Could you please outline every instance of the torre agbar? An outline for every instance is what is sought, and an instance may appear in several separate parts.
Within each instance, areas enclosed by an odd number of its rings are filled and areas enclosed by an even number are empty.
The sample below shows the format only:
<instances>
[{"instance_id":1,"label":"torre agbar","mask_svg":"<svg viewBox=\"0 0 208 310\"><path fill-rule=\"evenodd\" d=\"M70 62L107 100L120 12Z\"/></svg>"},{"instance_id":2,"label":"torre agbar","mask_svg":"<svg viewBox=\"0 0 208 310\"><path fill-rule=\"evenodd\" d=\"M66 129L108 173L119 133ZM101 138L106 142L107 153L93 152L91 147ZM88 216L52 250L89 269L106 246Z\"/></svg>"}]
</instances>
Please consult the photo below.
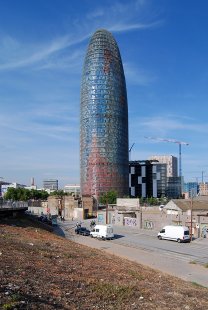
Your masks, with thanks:
<instances>
[{"instance_id":1,"label":"torre agbar","mask_svg":"<svg viewBox=\"0 0 208 310\"><path fill-rule=\"evenodd\" d=\"M124 72L119 49L115 40L110 32L101 29L95 32L89 43L84 63L81 88L80 134L80 166L81 178L80 182L81 188L81 194L84 196L94 196L98 198L103 194L111 190L116 191L118 196L122 197L128 194L128 112L126 86Z\"/></svg>"}]
</instances>

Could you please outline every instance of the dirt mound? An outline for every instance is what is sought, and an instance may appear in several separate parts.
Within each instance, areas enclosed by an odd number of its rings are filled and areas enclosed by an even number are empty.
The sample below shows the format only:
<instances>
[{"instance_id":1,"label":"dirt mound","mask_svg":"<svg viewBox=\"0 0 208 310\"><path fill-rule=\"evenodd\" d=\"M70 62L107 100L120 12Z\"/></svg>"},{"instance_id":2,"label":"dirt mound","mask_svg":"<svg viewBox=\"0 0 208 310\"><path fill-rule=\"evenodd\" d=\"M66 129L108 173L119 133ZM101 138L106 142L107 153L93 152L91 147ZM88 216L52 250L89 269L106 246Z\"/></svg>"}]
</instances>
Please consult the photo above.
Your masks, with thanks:
<instances>
[{"instance_id":1,"label":"dirt mound","mask_svg":"<svg viewBox=\"0 0 208 310\"><path fill-rule=\"evenodd\" d=\"M204 288L193 283L188 283L181 280L114 256L82 246L41 229L35 224L25 219L0 223L0 304L2 309L78 309L82 310L93 309L181 309L192 310L190 309L208 309L208 289Z\"/></svg>"}]
</instances>

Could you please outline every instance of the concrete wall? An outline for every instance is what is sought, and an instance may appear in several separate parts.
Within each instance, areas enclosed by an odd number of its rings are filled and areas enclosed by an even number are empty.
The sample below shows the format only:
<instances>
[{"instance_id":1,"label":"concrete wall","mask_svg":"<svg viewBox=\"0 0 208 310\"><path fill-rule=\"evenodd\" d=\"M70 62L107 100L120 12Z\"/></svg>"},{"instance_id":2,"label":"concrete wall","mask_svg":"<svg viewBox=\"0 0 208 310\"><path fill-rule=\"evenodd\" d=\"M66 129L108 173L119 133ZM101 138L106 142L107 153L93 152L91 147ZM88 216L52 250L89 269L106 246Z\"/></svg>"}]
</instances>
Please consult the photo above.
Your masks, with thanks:
<instances>
[{"instance_id":1,"label":"concrete wall","mask_svg":"<svg viewBox=\"0 0 208 310\"><path fill-rule=\"evenodd\" d=\"M145 208L147 207L142 207L142 212L140 213L142 225L143 230L144 229L152 229L158 231L164 226L167 225L181 225L191 227L191 214L189 209L187 212L178 211L174 210L162 210L160 211L158 207L153 207ZM204 226L208 226L208 217L206 212L198 211L193 211L192 216L192 233L194 237L202 237L202 230Z\"/></svg>"},{"instance_id":2,"label":"concrete wall","mask_svg":"<svg viewBox=\"0 0 208 310\"><path fill-rule=\"evenodd\" d=\"M77 209L79 205L79 201L72 196L65 196L64 198L64 202L63 207L64 205L63 211L64 212L62 212L65 219L68 219L77 218L76 215L75 209ZM82 208L81 209L82 211Z\"/></svg>"},{"instance_id":3,"label":"concrete wall","mask_svg":"<svg viewBox=\"0 0 208 310\"><path fill-rule=\"evenodd\" d=\"M129 208L127 207L134 208L139 208L140 204L139 199L137 198L117 198L117 203L115 204L119 207L124 207Z\"/></svg>"},{"instance_id":4,"label":"concrete wall","mask_svg":"<svg viewBox=\"0 0 208 310\"><path fill-rule=\"evenodd\" d=\"M181 211L171 210L160 210L158 206L154 206L152 207L140 207L139 211L131 212L133 211L121 211L116 209L112 210L108 210L108 223L119 226L128 226L132 228L139 229L144 229L153 230L159 232L165 225L182 225L186 226L191 227L191 220L190 209L186 212L182 213ZM199 211L195 211L192 215L192 233L194 237L202 237L204 233L208 228L208 216L206 212L199 215ZM103 211L98 211L98 215L97 222L101 224L106 224L106 210L101 210ZM208 230L206 235L208 238Z\"/></svg>"},{"instance_id":5,"label":"concrete wall","mask_svg":"<svg viewBox=\"0 0 208 310\"><path fill-rule=\"evenodd\" d=\"M29 211L34 214L39 215L44 214L59 215L63 216L67 221L67 219L78 218L83 218L82 213L83 215L83 211L82 208L79 208L79 201L72 196L65 196L61 199L58 197L54 196L50 196L49 198L48 196L48 201L42 201L44 202L37 201L33 203L28 207L28 211ZM79 211L75 211L79 209L81 210Z\"/></svg>"},{"instance_id":6,"label":"concrete wall","mask_svg":"<svg viewBox=\"0 0 208 310\"><path fill-rule=\"evenodd\" d=\"M128 226L138 228L139 222L138 212L123 212L116 209L114 210L108 210L108 224L110 224L118 226ZM97 222L100 224L106 224L106 210L101 210L103 211L98 211Z\"/></svg>"}]
</instances>

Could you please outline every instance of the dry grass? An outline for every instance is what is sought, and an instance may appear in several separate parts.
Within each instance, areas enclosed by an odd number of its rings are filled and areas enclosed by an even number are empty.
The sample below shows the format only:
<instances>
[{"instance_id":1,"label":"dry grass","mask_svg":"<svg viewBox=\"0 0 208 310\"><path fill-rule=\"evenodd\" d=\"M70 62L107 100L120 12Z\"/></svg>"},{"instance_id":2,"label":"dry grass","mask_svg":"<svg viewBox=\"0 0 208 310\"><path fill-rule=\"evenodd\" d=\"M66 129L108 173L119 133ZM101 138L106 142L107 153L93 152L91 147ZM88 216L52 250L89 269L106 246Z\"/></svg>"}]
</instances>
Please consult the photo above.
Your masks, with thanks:
<instances>
[{"instance_id":1,"label":"dry grass","mask_svg":"<svg viewBox=\"0 0 208 310\"><path fill-rule=\"evenodd\" d=\"M183 309L188 310L197 309L208 310L208 289L199 286L195 283L189 283L153 270L143 266L75 243L52 234L41 229L26 220L21 220L11 227L11 221L0 225L0 297L0 308L5 309L78 309L82 310L103 309L127 310L132 309Z\"/></svg>"}]
</instances>

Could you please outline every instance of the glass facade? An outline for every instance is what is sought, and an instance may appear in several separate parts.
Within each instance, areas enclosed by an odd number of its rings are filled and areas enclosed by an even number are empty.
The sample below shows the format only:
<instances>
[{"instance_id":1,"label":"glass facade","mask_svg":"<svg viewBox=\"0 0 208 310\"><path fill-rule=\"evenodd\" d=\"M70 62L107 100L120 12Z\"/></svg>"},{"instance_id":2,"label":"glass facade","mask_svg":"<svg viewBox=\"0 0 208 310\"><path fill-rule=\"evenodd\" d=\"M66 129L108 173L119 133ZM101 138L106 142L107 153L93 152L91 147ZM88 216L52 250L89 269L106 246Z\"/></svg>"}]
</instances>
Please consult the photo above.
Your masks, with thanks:
<instances>
[{"instance_id":1,"label":"glass facade","mask_svg":"<svg viewBox=\"0 0 208 310\"><path fill-rule=\"evenodd\" d=\"M139 161L129 161L129 197L141 197L145 198L152 197L159 198L165 196L166 192L167 173L166 164L161 164L156 162L152 160L151 161L147 160Z\"/></svg>"},{"instance_id":2,"label":"glass facade","mask_svg":"<svg viewBox=\"0 0 208 310\"><path fill-rule=\"evenodd\" d=\"M94 195L98 197L110 190L115 190L120 197L128 194L128 112L126 86L124 73L120 53L116 42L111 33L105 30L99 30L95 32L90 41L84 63L81 87L80 133L80 166L81 178L80 182L82 195Z\"/></svg>"}]
</instances>

